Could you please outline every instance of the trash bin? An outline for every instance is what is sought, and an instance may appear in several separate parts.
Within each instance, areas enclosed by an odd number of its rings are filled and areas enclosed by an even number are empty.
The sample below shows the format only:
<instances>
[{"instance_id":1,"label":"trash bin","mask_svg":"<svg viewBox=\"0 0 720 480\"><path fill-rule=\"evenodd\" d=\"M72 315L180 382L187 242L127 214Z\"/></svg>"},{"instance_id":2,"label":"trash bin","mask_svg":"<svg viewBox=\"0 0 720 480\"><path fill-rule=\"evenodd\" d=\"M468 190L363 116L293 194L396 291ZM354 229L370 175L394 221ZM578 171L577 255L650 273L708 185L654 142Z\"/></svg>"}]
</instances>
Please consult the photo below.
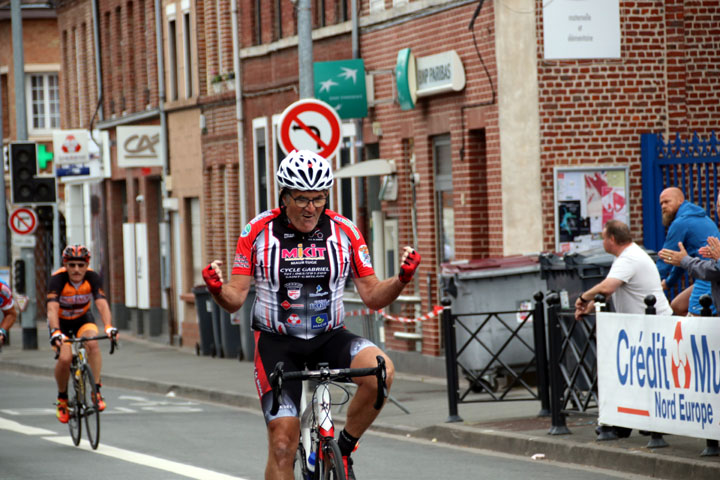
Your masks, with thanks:
<instances>
[{"instance_id":1,"label":"trash bin","mask_svg":"<svg viewBox=\"0 0 720 480\"><path fill-rule=\"evenodd\" d=\"M457 361L474 374L485 370L484 380L494 387L498 386L497 377L506 373L498 361L489 366L492 356L499 351L511 335L511 331L502 324L499 318L514 330L523 319L516 311L533 309L533 294L546 288L540 274L540 267L536 256L515 256L474 260L462 265L446 264L442 266L441 277L446 291L451 295L452 314L479 314L459 317L465 328L456 326L456 337L458 348L467 343ZM533 359L533 352L517 338L513 338L500 353L499 360L510 366L525 365ZM518 336L529 345L534 345L533 324L527 321L519 330ZM471 335L487 320L476 336L477 340L471 340ZM487 319L490 312L512 312L498 314ZM489 352L482 344L486 345L493 353Z\"/></svg>"},{"instance_id":2,"label":"trash bin","mask_svg":"<svg viewBox=\"0 0 720 480\"><path fill-rule=\"evenodd\" d=\"M219 356L221 359L225 356L223 348L222 331L222 322L221 313L223 311L215 302L211 297L210 301L211 305L212 319L212 324L214 351L213 356Z\"/></svg>"},{"instance_id":3,"label":"trash bin","mask_svg":"<svg viewBox=\"0 0 720 480\"><path fill-rule=\"evenodd\" d=\"M216 349L213 331L212 306L213 302L210 294L205 285L199 285L192 288L192 292L195 297L195 308L197 313L199 337L199 343L196 344L196 354L206 356L216 356Z\"/></svg>"},{"instance_id":4,"label":"trash bin","mask_svg":"<svg viewBox=\"0 0 720 480\"><path fill-rule=\"evenodd\" d=\"M558 292L561 298L561 307L565 309L573 309L576 298L582 293L603 280L607 275L615 257L606 252L602 247L588 250L569 253L562 256L551 253L545 253L538 256L541 268L541 277L546 280L547 289Z\"/></svg>"},{"instance_id":5,"label":"trash bin","mask_svg":"<svg viewBox=\"0 0 720 480\"><path fill-rule=\"evenodd\" d=\"M221 339L223 355L228 358L233 358L242 359L242 354L240 328L235 317L223 309L219 307L220 319Z\"/></svg>"},{"instance_id":6,"label":"trash bin","mask_svg":"<svg viewBox=\"0 0 720 480\"><path fill-rule=\"evenodd\" d=\"M241 308L234 315L234 322L239 326L240 343L242 359L250 361L254 360L255 345L254 334L251 327L252 323L252 313L256 295L254 284L251 284L246 300Z\"/></svg>"}]
</instances>

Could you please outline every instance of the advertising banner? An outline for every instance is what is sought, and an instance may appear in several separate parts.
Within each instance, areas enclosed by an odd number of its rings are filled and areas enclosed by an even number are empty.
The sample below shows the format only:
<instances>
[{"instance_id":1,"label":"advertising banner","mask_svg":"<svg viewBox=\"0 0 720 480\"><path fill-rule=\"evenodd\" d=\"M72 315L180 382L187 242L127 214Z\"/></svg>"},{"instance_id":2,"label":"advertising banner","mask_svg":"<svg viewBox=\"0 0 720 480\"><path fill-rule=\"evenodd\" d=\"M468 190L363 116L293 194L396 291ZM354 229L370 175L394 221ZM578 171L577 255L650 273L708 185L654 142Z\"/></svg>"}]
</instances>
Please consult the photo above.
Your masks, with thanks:
<instances>
[{"instance_id":1,"label":"advertising banner","mask_svg":"<svg viewBox=\"0 0 720 480\"><path fill-rule=\"evenodd\" d=\"M702 438L720 440L720 337L717 333L718 318L705 317L682 317L626 314L599 312L597 316L597 348L599 423L657 432Z\"/></svg>"}]
</instances>

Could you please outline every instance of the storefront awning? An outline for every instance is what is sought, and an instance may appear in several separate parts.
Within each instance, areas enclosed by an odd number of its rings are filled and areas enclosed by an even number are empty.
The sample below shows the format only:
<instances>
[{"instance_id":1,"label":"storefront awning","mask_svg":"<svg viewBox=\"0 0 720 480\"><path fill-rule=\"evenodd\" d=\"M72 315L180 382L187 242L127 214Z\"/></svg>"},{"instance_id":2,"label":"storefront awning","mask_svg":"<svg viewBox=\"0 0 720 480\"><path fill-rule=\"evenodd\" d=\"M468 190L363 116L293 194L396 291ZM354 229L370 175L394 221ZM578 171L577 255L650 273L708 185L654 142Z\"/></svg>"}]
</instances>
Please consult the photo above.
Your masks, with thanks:
<instances>
[{"instance_id":1,"label":"storefront awning","mask_svg":"<svg viewBox=\"0 0 720 480\"><path fill-rule=\"evenodd\" d=\"M396 169L394 160L376 159L374 160L369 160L346 166L334 172L335 178L353 178L386 175L395 173Z\"/></svg>"}]
</instances>

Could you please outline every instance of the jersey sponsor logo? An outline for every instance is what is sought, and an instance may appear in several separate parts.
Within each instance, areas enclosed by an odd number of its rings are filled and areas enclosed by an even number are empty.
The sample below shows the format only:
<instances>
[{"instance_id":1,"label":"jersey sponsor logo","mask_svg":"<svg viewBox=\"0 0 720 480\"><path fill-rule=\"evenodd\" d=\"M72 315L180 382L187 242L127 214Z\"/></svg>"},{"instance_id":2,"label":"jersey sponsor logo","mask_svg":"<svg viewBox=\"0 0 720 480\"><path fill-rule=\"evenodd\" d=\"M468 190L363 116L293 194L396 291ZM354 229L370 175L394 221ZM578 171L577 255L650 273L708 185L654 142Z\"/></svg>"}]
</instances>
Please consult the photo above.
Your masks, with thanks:
<instances>
[{"instance_id":1,"label":"jersey sponsor logo","mask_svg":"<svg viewBox=\"0 0 720 480\"><path fill-rule=\"evenodd\" d=\"M357 240L361 237L360 236L359 232L356 227L351 221L346 218L339 216L335 216L333 219L338 222L343 224L350 228L354 235L356 240Z\"/></svg>"},{"instance_id":2,"label":"jersey sponsor logo","mask_svg":"<svg viewBox=\"0 0 720 480\"><path fill-rule=\"evenodd\" d=\"M250 222L250 224L254 224L263 219L272 215L274 213L270 210L263 212L258 215L253 219Z\"/></svg>"},{"instance_id":3,"label":"jersey sponsor logo","mask_svg":"<svg viewBox=\"0 0 720 480\"><path fill-rule=\"evenodd\" d=\"M301 318L296 314L291 314L287 319L287 323L291 325L300 325L302 322Z\"/></svg>"},{"instance_id":4,"label":"jersey sponsor logo","mask_svg":"<svg viewBox=\"0 0 720 480\"><path fill-rule=\"evenodd\" d=\"M325 296L330 292L324 291L321 285L317 285L315 293L311 293L310 292L309 297L318 297Z\"/></svg>"},{"instance_id":5,"label":"jersey sponsor logo","mask_svg":"<svg viewBox=\"0 0 720 480\"><path fill-rule=\"evenodd\" d=\"M314 314L310 318L311 329L318 329L325 328L328 323L328 318L327 314Z\"/></svg>"},{"instance_id":6,"label":"jersey sponsor logo","mask_svg":"<svg viewBox=\"0 0 720 480\"><path fill-rule=\"evenodd\" d=\"M284 233L284 237L282 237L286 239L290 238L294 238L295 236L295 234L293 233Z\"/></svg>"},{"instance_id":7,"label":"jersey sponsor logo","mask_svg":"<svg viewBox=\"0 0 720 480\"><path fill-rule=\"evenodd\" d=\"M299 309L304 308L304 304L293 304L286 300L281 303L281 305L285 310L294 309Z\"/></svg>"},{"instance_id":8,"label":"jersey sponsor logo","mask_svg":"<svg viewBox=\"0 0 720 480\"><path fill-rule=\"evenodd\" d=\"M367 246L368 245L362 244L358 249L359 256L362 263L364 267L372 268L372 264L369 250Z\"/></svg>"},{"instance_id":9,"label":"jersey sponsor logo","mask_svg":"<svg viewBox=\"0 0 720 480\"><path fill-rule=\"evenodd\" d=\"M309 308L312 310L316 311L320 311L325 310L328 306L331 300L327 299L318 299L320 300L316 300L309 304Z\"/></svg>"},{"instance_id":10,"label":"jersey sponsor logo","mask_svg":"<svg viewBox=\"0 0 720 480\"><path fill-rule=\"evenodd\" d=\"M252 227L251 224L247 224L243 229L241 233L241 237L245 237L249 235L251 231Z\"/></svg>"},{"instance_id":11,"label":"jersey sponsor logo","mask_svg":"<svg viewBox=\"0 0 720 480\"><path fill-rule=\"evenodd\" d=\"M242 268L246 269L250 267L249 261L247 257L244 255L240 253L236 253L234 260L233 267L234 268Z\"/></svg>"},{"instance_id":12,"label":"jersey sponsor logo","mask_svg":"<svg viewBox=\"0 0 720 480\"><path fill-rule=\"evenodd\" d=\"M313 231L309 237L308 236L308 240L313 241L321 241L324 239L324 235L322 231L318 229L318 230Z\"/></svg>"},{"instance_id":13,"label":"jersey sponsor logo","mask_svg":"<svg viewBox=\"0 0 720 480\"><path fill-rule=\"evenodd\" d=\"M323 247L317 247L314 243L304 249L302 244L298 244L297 248L289 249L282 249L281 256L284 260L294 261L297 260L319 260L325 258L325 253L327 249Z\"/></svg>"},{"instance_id":14,"label":"jersey sponsor logo","mask_svg":"<svg viewBox=\"0 0 720 480\"><path fill-rule=\"evenodd\" d=\"M288 293L288 297L293 300L295 300L299 298L301 294L302 286L302 285L303 284L294 282L292 283L285 284Z\"/></svg>"}]
</instances>

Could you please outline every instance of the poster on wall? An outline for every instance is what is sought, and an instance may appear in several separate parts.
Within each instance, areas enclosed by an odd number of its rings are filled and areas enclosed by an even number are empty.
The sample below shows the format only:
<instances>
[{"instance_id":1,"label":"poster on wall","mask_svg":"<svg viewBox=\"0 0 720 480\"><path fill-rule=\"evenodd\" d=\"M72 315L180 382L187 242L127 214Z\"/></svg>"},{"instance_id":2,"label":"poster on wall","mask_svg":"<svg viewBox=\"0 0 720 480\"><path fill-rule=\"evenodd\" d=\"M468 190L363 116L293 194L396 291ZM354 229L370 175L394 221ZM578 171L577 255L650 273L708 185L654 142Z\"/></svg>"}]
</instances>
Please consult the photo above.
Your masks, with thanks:
<instances>
[{"instance_id":1,"label":"poster on wall","mask_svg":"<svg viewBox=\"0 0 720 480\"><path fill-rule=\"evenodd\" d=\"M562 253L602 248L602 230L606 222L615 218L629 225L628 204L629 193L628 171L626 166L616 167L584 168L555 168L555 225L556 251Z\"/></svg>"},{"instance_id":2,"label":"poster on wall","mask_svg":"<svg viewBox=\"0 0 720 480\"><path fill-rule=\"evenodd\" d=\"M621 59L621 45L620 12L619 0L543 0L544 59Z\"/></svg>"}]
</instances>

